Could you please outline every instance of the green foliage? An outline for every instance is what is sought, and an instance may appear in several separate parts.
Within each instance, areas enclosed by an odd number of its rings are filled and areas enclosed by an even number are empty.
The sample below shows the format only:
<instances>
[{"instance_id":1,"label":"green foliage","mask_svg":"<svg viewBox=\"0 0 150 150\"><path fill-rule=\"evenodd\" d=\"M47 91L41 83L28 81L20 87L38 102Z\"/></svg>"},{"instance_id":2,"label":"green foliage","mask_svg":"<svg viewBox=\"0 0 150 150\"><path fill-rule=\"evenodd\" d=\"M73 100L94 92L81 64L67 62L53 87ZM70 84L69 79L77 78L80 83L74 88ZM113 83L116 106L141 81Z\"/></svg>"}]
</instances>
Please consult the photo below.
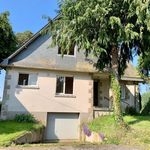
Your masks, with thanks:
<instances>
[{"instance_id":1,"label":"green foliage","mask_svg":"<svg viewBox=\"0 0 150 150\"><path fill-rule=\"evenodd\" d=\"M133 116L135 115L139 115L138 114L135 108L133 107L129 107L128 105L125 109L125 114Z\"/></svg>"},{"instance_id":2,"label":"green foliage","mask_svg":"<svg viewBox=\"0 0 150 150\"><path fill-rule=\"evenodd\" d=\"M127 128L128 128L127 124L124 123L123 119L123 115L121 111L120 98L121 100L121 88L119 83L116 79L114 75L111 75L111 86L113 94L113 101L114 113L116 122L119 123L120 126L124 128L124 127Z\"/></svg>"},{"instance_id":3,"label":"green foliage","mask_svg":"<svg viewBox=\"0 0 150 150\"><path fill-rule=\"evenodd\" d=\"M145 53L144 55L140 55L139 59L138 60L138 70L142 77L146 77L149 76L150 68L150 52Z\"/></svg>"},{"instance_id":4,"label":"green foliage","mask_svg":"<svg viewBox=\"0 0 150 150\"><path fill-rule=\"evenodd\" d=\"M133 52L138 55L143 54L150 51L150 12L149 10L150 0L143 1L139 0L85 0L64 0L60 1L60 5L59 16L54 21L50 20L49 28L48 31L52 37L52 45L59 45L64 51L68 51L71 46L76 44L79 50L85 50L86 57L91 54L98 59L96 65L97 69L102 70L107 67L113 74L115 71L115 80L114 84L118 84L115 86L113 86L114 106L114 111L116 116L116 120L123 122L121 111L120 109L119 78L123 73L125 69L128 61L132 60L132 56ZM117 53L117 55L112 55Z\"/></svg>"},{"instance_id":5,"label":"green foliage","mask_svg":"<svg viewBox=\"0 0 150 150\"><path fill-rule=\"evenodd\" d=\"M15 35L9 22L8 16L9 18L9 13L7 12L3 12L5 13L1 13L0 16L0 62L5 58L9 56L11 54L16 50L16 40Z\"/></svg>"},{"instance_id":6,"label":"green foliage","mask_svg":"<svg viewBox=\"0 0 150 150\"><path fill-rule=\"evenodd\" d=\"M128 143L128 145L143 145L147 148L149 147L150 149L150 117L148 116L124 116L124 119L126 123L130 126L130 130L126 130L121 128L116 124L114 116L102 116L98 118L97 118L90 122L89 123L88 125L91 131L94 131L99 133L103 133L105 137L104 143L115 144L123 144L123 145ZM140 135L144 135L144 137L142 136Z\"/></svg>"},{"instance_id":7,"label":"green foliage","mask_svg":"<svg viewBox=\"0 0 150 150\"><path fill-rule=\"evenodd\" d=\"M42 124L32 123L20 123L13 121L0 121L0 146L9 146L12 142L14 140L20 136L24 134L33 130L38 130L44 127L43 126Z\"/></svg>"},{"instance_id":8,"label":"green foliage","mask_svg":"<svg viewBox=\"0 0 150 150\"><path fill-rule=\"evenodd\" d=\"M31 114L17 114L15 117L15 121L18 122L22 122L31 123L35 123L36 121L33 115Z\"/></svg>"},{"instance_id":9,"label":"green foliage","mask_svg":"<svg viewBox=\"0 0 150 150\"><path fill-rule=\"evenodd\" d=\"M26 31L24 32L20 32L16 33L17 47L19 48L21 46L34 35L33 34L31 31Z\"/></svg>"},{"instance_id":10,"label":"green foliage","mask_svg":"<svg viewBox=\"0 0 150 150\"><path fill-rule=\"evenodd\" d=\"M141 114L144 115L150 115L150 92L147 92L143 94L142 97L142 107Z\"/></svg>"},{"instance_id":11,"label":"green foliage","mask_svg":"<svg viewBox=\"0 0 150 150\"><path fill-rule=\"evenodd\" d=\"M92 52L92 54L98 58L97 65L97 69L102 69L106 67L111 67L111 58L112 60L111 53L112 45L116 45L118 49L118 58L119 66L118 70L121 75L126 67L126 62L132 59L132 52L138 54L143 53L150 50L150 41L149 43L150 35L150 30L149 26L150 22L150 17L149 6L150 0L145 1L137 0L93 0L95 1L87 0L86 1L80 0L76 1L72 0L65 0L60 2L60 6L59 15L58 19L54 21L50 21L50 25L49 30L53 40L53 45L59 45L65 50L69 50L69 48L74 42L78 47L80 49L85 50L87 55Z\"/></svg>"}]
</instances>

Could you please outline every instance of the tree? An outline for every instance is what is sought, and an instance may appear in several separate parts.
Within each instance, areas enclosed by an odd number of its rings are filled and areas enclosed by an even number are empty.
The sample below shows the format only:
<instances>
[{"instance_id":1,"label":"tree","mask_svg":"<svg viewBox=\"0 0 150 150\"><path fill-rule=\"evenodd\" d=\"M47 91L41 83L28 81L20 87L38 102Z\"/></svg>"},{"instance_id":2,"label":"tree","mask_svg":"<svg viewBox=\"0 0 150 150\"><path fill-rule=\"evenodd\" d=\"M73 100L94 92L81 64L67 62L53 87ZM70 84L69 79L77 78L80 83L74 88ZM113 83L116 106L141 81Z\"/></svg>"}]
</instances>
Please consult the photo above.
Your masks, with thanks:
<instances>
[{"instance_id":1,"label":"tree","mask_svg":"<svg viewBox=\"0 0 150 150\"><path fill-rule=\"evenodd\" d=\"M53 45L57 45L61 46L62 52L69 49L72 44L76 44L80 50L85 50L87 55L91 53L98 58L97 64L96 65L99 70L103 70L106 67L110 69L112 79L111 80L112 89L113 93L113 103L115 118L118 124L125 126L123 119L121 109L120 100L121 96L120 89L120 79L126 67L128 61L132 60L132 53L140 54L150 50L150 41L149 43L150 35L150 0L85 0L64 0L60 2L59 15L54 21L50 20L49 30L52 37Z\"/></svg>"},{"instance_id":2,"label":"tree","mask_svg":"<svg viewBox=\"0 0 150 150\"><path fill-rule=\"evenodd\" d=\"M142 76L143 77L148 77L150 74L150 52L146 52L145 54L140 56L138 60L138 69Z\"/></svg>"},{"instance_id":3,"label":"tree","mask_svg":"<svg viewBox=\"0 0 150 150\"><path fill-rule=\"evenodd\" d=\"M144 115L149 115L150 113L150 92L145 92L147 93L143 93L142 96L142 107L141 114Z\"/></svg>"},{"instance_id":4,"label":"tree","mask_svg":"<svg viewBox=\"0 0 150 150\"><path fill-rule=\"evenodd\" d=\"M33 36L33 33L32 32L27 30L27 31L24 32L20 32L16 33L17 44L17 48L18 47L22 46L25 42Z\"/></svg>"},{"instance_id":5,"label":"tree","mask_svg":"<svg viewBox=\"0 0 150 150\"><path fill-rule=\"evenodd\" d=\"M3 12L5 13L1 13L0 16L0 62L5 58L9 56L10 54L16 50L16 41L14 33L10 24L9 21L8 16L9 18L9 12Z\"/></svg>"}]
</instances>

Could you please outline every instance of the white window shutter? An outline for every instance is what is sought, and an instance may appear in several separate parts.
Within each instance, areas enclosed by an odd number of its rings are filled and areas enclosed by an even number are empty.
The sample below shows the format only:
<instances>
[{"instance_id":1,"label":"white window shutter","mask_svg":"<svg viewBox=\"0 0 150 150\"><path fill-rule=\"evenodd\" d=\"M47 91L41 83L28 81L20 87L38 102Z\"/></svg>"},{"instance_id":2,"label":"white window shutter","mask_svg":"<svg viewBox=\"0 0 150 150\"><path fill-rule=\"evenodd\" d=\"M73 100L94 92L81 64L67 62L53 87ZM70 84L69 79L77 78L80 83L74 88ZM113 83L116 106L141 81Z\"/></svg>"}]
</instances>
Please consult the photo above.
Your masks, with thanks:
<instances>
[{"instance_id":1,"label":"white window shutter","mask_svg":"<svg viewBox=\"0 0 150 150\"><path fill-rule=\"evenodd\" d=\"M37 85L37 80L38 74L32 73L34 74L29 74L29 85Z\"/></svg>"}]
</instances>

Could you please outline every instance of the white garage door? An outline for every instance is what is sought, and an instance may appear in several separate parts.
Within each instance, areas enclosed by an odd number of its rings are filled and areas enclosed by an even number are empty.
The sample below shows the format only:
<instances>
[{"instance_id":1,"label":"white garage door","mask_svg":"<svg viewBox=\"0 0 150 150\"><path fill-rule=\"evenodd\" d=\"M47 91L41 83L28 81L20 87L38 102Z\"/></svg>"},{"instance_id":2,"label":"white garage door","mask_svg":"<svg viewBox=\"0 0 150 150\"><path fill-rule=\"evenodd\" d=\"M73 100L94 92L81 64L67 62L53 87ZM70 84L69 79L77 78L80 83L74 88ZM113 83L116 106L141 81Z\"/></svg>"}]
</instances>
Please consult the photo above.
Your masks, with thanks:
<instances>
[{"instance_id":1,"label":"white garage door","mask_svg":"<svg viewBox=\"0 0 150 150\"><path fill-rule=\"evenodd\" d=\"M79 139L79 114L75 114L59 113L51 113L53 114L48 114L47 127L46 139L49 140L72 140Z\"/></svg>"}]
</instances>

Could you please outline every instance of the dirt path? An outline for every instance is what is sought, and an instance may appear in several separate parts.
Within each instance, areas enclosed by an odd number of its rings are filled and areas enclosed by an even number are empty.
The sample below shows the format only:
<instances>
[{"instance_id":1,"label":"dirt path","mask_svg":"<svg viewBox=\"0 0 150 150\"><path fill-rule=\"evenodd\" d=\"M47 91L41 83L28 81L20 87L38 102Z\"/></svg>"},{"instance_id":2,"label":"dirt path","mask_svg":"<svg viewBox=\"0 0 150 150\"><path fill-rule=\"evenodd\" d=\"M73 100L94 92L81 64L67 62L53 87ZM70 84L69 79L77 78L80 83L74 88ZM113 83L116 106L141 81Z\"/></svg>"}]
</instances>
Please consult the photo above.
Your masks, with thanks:
<instances>
[{"instance_id":1,"label":"dirt path","mask_svg":"<svg viewBox=\"0 0 150 150\"><path fill-rule=\"evenodd\" d=\"M34 145L31 145L27 146L13 146L5 148L0 148L0 150L145 150L145 149L137 147L126 146L118 145L88 145L72 146L61 146L57 145L59 146L45 145L43 146L39 145L41 146Z\"/></svg>"}]
</instances>

